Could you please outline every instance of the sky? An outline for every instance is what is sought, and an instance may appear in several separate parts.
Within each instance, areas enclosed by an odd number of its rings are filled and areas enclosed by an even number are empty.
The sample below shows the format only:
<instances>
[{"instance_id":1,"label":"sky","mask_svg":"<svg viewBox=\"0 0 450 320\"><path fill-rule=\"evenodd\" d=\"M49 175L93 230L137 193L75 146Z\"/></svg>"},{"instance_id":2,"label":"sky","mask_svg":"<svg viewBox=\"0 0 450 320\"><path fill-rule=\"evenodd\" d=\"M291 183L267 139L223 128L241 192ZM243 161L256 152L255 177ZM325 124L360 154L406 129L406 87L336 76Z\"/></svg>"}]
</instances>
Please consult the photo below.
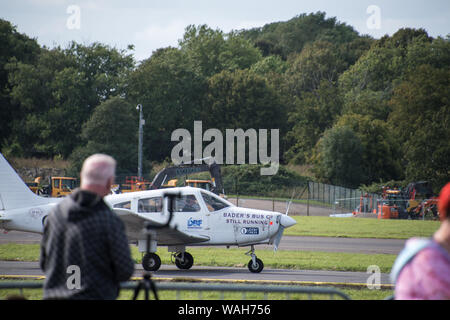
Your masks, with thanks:
<instances>
[{"instance_id":1,"label":"sky","mask_svg":"<svg viewBox=\"0 0 450 320\"><path fill-rule=\"evenodd\" d=\"M159 48L178 45L178 40L182 38L185 28L192 24L197 25L206 24L210 27L227 32L235 30L259 27L271 22L286 21L300 14L321 11L326 13L326 17L336 17L338 21L352 26L361 34L368 34L377 39L386 34L391 35L403 27L423 28L433 37L441 36L446 37L450 32L450 0L444 0L306 0L164 0L13 0L0 0L0 18L7 20L17 27L18 31L36 39L39 44L51 48L58 45L65 48L71 40L88 45L95 41L125 50L130 43L135 47L133 53L137 62L150 57L153 51Z\"/></svg>"}]
</instances>

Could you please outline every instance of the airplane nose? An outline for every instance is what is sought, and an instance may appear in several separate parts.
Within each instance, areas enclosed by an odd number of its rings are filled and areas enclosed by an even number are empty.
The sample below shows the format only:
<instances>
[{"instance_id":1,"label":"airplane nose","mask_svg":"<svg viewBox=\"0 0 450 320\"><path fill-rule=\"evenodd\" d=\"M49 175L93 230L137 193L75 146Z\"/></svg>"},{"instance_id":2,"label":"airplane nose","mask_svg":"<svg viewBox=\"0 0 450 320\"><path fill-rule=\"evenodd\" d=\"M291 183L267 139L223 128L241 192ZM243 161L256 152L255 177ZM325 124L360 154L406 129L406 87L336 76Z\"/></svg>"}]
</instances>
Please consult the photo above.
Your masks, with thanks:
<instances>
[{"instance_id":1,"label":"airplane nose","mask_svg":"<svg viewBox=\"0 0 450 320\"><path fill-rule=\"evenodd\" d=\"M297 222L293 218L288 216L284 214L281 215L280 223L283 227L287 228L292 226L296 224Z\"/></svg>"}]
</instances>

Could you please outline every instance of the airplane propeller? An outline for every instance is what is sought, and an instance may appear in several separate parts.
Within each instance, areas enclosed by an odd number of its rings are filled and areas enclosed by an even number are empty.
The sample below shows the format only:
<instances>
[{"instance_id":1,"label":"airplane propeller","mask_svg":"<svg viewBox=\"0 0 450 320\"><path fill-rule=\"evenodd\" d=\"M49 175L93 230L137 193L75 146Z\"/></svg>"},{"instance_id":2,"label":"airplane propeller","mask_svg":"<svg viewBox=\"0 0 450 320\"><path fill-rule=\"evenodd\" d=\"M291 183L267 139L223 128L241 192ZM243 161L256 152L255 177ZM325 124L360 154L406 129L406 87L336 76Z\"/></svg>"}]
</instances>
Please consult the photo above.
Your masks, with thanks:
<instances>
[{"instance_id":1,"label":"airplane propeller","mask_svg":"<svg viewBox=\"0 0 450 320\"><path fill-rule=\"evenodd\" d=\"M292 196L290 200L287 204L287 206L285 214L280 216L279 225L279 229L276 235L273 243L274 245L274 252L278 251L279 244L281 240L285 228L289 227L297 223L296 222L293 218L292 218L288 216L290 206L294 197L295 189L292 194Z\"/></svg>"}]
</instances>

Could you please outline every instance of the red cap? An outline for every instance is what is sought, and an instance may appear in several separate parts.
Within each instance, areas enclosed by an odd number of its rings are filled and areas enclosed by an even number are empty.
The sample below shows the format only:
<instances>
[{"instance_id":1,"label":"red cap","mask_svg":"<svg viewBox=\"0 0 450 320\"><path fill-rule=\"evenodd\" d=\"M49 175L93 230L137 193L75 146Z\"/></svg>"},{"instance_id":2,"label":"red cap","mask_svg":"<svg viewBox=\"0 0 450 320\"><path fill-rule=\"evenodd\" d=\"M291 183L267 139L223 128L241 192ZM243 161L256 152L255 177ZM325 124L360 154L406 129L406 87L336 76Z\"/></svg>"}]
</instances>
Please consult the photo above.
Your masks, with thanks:
<instances>
[{"instance_id":1,"label":"red cap","mask_svg":"<svg viewBox=\"0 0 450 320\"><path fill-rule=\"evenodd\" d=\"M450 183L449 181L442 189L439 196L438 207L438 208L440 215L440 220L442 221L448 217L449 217L450 203Z\"/></svg>"}]
</instances>

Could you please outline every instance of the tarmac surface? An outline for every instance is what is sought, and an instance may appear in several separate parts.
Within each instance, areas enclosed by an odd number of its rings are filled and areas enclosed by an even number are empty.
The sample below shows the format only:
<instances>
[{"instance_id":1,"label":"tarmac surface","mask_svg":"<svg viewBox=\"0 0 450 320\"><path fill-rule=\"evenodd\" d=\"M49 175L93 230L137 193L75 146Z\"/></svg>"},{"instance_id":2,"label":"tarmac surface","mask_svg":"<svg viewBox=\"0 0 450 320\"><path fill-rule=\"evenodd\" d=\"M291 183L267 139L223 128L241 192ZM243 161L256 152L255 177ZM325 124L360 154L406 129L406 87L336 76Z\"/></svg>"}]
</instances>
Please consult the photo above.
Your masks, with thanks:
<instances>
[{"instance_id":1,"label":"tarmac surface","mask_svg":"<svg viewBox=\"0 0 450 320\"><path fill-rule=\"evenodd\" d=\"M189 270L180 270L173 265L162 265L159 271L153 273L154 279L159 280L182 279L216 281L250 282L263 283L291 283L314 284L365 284L371 273L361 272L350 272L319 270L295 270L266 268L259 274L250 273L246 267L214 267L194 266ZM279 250L325 251L332 252L373 253L398 254L404 244L404 240L380 239L329 238L325 237L298 237L286 236L281 239ZM0 277L8 278L13 277L33 278L44 276L37 262L5 261L0 261ZM0 244L9 243L14 243L39 244L42 235L15 231L11 231L6 234L0 234ZM136 264L134 277L142 277L144 271L141 265ZM388 274L381 274L381 285L390 285ZM256 254L261 250L272 250L272 246L261 245L256 247ZM243 255L243 263L249 259Z\"/></svg>"},{"instance_id":2,"label":"tarmac surface","mask_svg":"<svg viewBox=\"0 0 450 320\"><path fill-rule=\"evenodd\" d=\"M256 283L303 284L356 284L365 285L371 273L361 272L352 272L309 270L296 270L264 268L263 272L256 274L252 273L245 267L214 267L194 266L189 270L179 270L175 265L162 265L160 269L156 272L152 272L153 279L158 280L171 280L175 279L180 280L184 279L202 281L221 281L244 282ZM31 279L43 277L44 275L37 262L7 261L0 261L0 277L5 278L29 278ZM144 271L141 265L136 264L134 276L139 278L143 276ZM388 274L381 274L381 285L390 284Z\"/></svg>"}]
</instances>

